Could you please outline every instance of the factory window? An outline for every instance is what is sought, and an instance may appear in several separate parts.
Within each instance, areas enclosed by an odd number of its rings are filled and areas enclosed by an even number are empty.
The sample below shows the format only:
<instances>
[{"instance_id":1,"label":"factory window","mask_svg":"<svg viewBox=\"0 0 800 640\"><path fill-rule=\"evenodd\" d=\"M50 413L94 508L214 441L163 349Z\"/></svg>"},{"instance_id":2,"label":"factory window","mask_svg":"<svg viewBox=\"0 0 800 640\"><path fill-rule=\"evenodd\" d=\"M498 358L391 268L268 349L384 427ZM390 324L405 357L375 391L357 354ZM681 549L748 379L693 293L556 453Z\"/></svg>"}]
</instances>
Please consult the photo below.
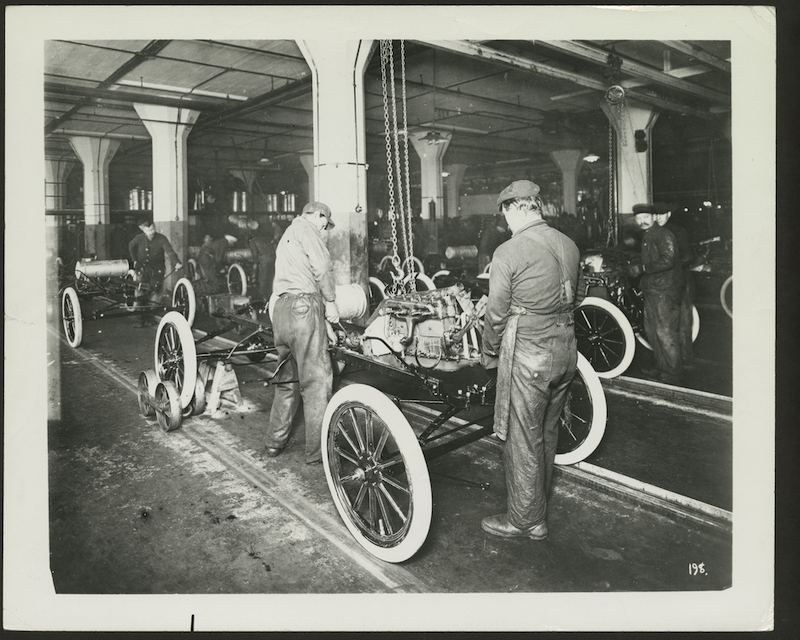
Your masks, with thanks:
<instances>
[{"instance_id":1,"label":"factory window","mask_svg":"<svg viewBox=\"0 0 800 640\"><path fill-rule=\"evenodd\" d=\"M129 210L152 210L152 190L146 190L140 187L135 187L129 191Z\"/></svg>"},{"instance_id":2,"label":"factory window","mask_svg":"<svg viewBox=\"0 0 800 640\"><path fill-rule=\"evenodd\" d=\"M296 198L295 194L282 192L282 212L292 213L296 211Z\"/></svg>"},{"instance_id":3,"label":"factory window","mask_svg":"<svg viewBox=\"0 0 800 640\"><path fill-rule=\"evenodd\" d=\"M267 212L278 212L278 194L267 194L266 198L267 200Z\"/></svg>"},{"instance_id":4,"label":"factory window","mask_svg":"<svg viewBox=\"0 0 800 640\"><path fill-rule=\"evenodd\" d=\"M244 191L233 191L233 211L236 212L242 212L242 213L247 211L247 193Z\"/></svg>"}]
</instances>

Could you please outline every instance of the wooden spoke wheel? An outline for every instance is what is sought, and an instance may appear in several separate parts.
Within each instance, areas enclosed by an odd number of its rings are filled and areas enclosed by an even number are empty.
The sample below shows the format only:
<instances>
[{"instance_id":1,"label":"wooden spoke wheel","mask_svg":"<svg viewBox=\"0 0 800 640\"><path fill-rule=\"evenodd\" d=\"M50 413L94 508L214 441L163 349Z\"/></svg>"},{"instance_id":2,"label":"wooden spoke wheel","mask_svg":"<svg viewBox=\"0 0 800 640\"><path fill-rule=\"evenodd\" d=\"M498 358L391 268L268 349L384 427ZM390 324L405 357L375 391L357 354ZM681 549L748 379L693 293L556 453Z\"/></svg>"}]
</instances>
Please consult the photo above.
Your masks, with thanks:
<instances>
[{"instance_id":1,"label":"wooden spoke wheel","mask_svg":"<svg viewBox=\"0 0 800 640\"><path fill-rule=\"evenodd\" d=\"M72 287L66 287L62 293L61 302L62 321L65 334L68 344L74 348L78 347L82 342L83 322L82 313L77 291Z\"/></svg>"},{"instance_id":2,"label":"wooden spoke wheel","mask_svg":"<svg viewBox=\"0 0 800 640\"><path fill-rule=\"evenodd\" d=\"M576 340L579 352L588 359L598 377L607 379L615 377L625 372L633 360L636 350L634 333L630 322L621 310L609 301L595 297L587 297L574 312Z\"/></svg>"},{"instance_id":3,"label":"wooden spoke wheel","mask_svg":"<svg viewBox=\"0 0 800 640\"><path fill-rule=\"evenodd\" d=\"M390 399L373 387L361 384L351 384L334 394L325 412L322 431L322 448L324 468L330 491L339 514L354 538L371 554L387 562L401 562L411 557L423 544L430 528L432 509L432 496L429 475L424 456L410 425L400 410Z\"/></svg>"},{"instance_id":4,"label":"wooden spoke wheel","mask_svg":"<svg viewBox=\"0 0 800 640\"><path fill-rule=\"evenodd\" d=\"M189 279L185 278L180 278L177 282L174 288L172 298L172 307L183 315L186 319L190 327L192 326L196 315L196 311L197 307L194 287Z\"/></svg>"},{"instance_id":5,"label":"wooden spoke wheel","mask_svg":"<svg viewBox=\"0 0 800 640\"><path fill-rule=\"evenodd\" d=\"M604 434L607 420L607 405L600 380L588 361L582 354L578 353L577 371L567 395L567 399L559 426L558 448L555 458L555 464L562 465L574 464L587 458L599 445Z\"/></svg>"},{"instance_id":6,"label":"wooden spoke wheel","mask_svg":"<svg viewBox=\"0 0 800 640\"><path fill-rule=\"evenodd\" d=\"M733 276L731 275L725 280L721 286L719 295L721 304L727 315L731 318L733 317L732 304L733 306L733 297L732 288Z\"/></svg>"},{"instance_id":7,"label":"wooden spoke wheel","mask_svg":"<svg viewBox=\"0 0 800 640\"><path fill-rule=\"evenodd\" d=\"M178 391L181 409L187 408L195 393L195 386L197 375L197 359L196 348L191 329L186 319L178 311L170 311L164 315L157 329L155 345L155 371L159 382L169 381L173 382Z\"/></svg>"},{"instance_id":8,"label":"wooden spoke wheel","mask_svg":"<svg viewBox=\"0 0 800 640\"><path fill-rule=\"evenodd\" d=\"M247 291L247 278L243 268L239 263L234 263L229 266L227 273L227 285L229 293L237 295L246 295Z\"/></svg>"}]
</instances>

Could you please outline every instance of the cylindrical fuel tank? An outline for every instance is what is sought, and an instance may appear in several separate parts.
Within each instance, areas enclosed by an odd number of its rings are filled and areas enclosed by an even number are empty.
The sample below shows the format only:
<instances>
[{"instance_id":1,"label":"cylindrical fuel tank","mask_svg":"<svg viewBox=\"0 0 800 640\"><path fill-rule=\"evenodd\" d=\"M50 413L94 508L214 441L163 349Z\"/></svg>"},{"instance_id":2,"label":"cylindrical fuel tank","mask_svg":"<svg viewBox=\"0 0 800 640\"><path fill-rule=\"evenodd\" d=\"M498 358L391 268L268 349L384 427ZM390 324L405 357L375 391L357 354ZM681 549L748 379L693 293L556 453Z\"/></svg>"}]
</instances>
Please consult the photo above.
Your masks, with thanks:
<instances>
[{"instance_id":1,"label":"cylindrical fuel tank","mask_svg":"<svg viewBox=\"0 0 800 640\"><path fill-rule=\"evenodd\" d=\"M128 261L123 259L117 260L94 260L82 259L76 264L75 271L75 275L78 280L84 277L96 278L107 277L123 277L128 274L129 268Z\"/></svg>"},{"instance_id":2,"label":"cylindrical fuel tank","mask_svg":"<svg viewBox=\"0 0 800 640\"><path fill-rule=\"evenodd\" d=\"M472 259L477 257L478 253L478 248L474 245L465 245L461 246L448 246L445 250L445 257L450 260L455 259Z\"/></svg>"}]
</instances>

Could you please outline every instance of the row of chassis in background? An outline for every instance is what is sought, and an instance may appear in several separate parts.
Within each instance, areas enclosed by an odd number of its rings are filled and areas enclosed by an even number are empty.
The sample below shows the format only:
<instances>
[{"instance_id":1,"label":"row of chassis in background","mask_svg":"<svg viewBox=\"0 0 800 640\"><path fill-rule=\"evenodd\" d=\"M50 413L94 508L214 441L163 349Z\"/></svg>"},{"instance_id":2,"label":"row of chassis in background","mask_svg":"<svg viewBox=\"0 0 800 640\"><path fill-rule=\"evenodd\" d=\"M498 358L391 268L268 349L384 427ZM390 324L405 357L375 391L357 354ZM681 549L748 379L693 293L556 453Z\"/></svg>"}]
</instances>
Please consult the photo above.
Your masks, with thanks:
<instances>
[{"instance_id":1,"label":"row of chassis in background","mask_svg":"<svg viewBox=\"0 0 800 640\"><path fill-rule=\"evenodd\" d=\"M337 388L325 412L322 434L323 464L331 496L344 523L357 542L375 556L389 562L401 562L413 556L426 540L431 521L432 497L427 462L492 433L495 378L480 365L481 313L488 288L488 272L473 278L455 278L445 270L427 277L417 263L412 284L403 293L387 295L394 288L378 277L370 278L367 326L343 323L328 332ZM137 298L136 275L106 261L82 262L73 280L60 288L61 318L66 340L73 348L81 345L83 322L143 313L163 313L157 328L154 349L154 368L139 375L139 411L144 417L155 418L165 432L179 428L184 419L203 413L216 377L231 369L228 365L277 361L266 301L248 299L242 304L214 308L218 296L209 296L212 305L198 303L192 277L178 279L169 304L160 305ZM579 352L578 368L560 424L557 464L576 464L591 454L601 442L608 421L605 397L599 378L620 375L632 361L636 340L646 344L641 328L641 299L617 266L586 275L590 294L575 312ZM206 307L217 319L217 329L198 338L191 327L198 309ZM374 372L369 385L347 380L365 371ZM214 337L233 336L220 348L208 348ZM280 361L265 382L270 384L283 367ZM409 414L428 423L412 429ZM246 291L239 289L235 298L240 301ZM240 266L239 281L248 281Z\"/></svg>"}]
</instances>

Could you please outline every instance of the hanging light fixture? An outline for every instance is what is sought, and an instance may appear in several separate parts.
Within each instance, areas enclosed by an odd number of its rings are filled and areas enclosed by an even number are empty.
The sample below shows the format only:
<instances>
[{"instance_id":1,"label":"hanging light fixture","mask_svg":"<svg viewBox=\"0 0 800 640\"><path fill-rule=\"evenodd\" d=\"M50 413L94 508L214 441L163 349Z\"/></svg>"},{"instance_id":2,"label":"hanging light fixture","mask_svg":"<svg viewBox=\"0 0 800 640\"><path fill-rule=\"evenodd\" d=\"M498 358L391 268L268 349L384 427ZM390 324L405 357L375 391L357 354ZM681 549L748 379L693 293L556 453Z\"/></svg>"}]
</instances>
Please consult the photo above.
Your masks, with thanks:
<instances>
[{"instance_id":1,"label":"hanging light fixture","mask_svg":"<svg viewBox=\"0 0 800 640\"><path fill-rule=\"evenodd\" d=\"M264 149L261 158L258 160L259 164L266 165L271 164L272 160L268 157L267 148L268 139L265 138Z\"/></svg>"}]
</instances>

